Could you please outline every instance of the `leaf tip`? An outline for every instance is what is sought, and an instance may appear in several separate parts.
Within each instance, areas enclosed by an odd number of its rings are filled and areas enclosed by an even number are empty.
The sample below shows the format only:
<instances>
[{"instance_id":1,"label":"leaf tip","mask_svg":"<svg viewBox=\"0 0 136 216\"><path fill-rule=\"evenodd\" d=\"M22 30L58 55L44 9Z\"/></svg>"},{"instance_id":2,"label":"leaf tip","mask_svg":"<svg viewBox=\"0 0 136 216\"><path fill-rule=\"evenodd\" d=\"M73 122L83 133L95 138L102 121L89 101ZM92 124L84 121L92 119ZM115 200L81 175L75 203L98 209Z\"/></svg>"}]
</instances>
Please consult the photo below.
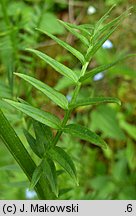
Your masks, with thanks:
<instances>
[{"instance_id":1,"label":"leaf tip","mask_svg":"<svg viewBox=\"0 0 136 216\"><path fill-rule=\"evenodd\" d=\"M54 193L57 198L59 197L59 193L58 188Z\"/></svg>"},{"instance_id":2,"label":"leaf tip","mask_svg":"<svg viewBox=\"0 0 136 216\"><path fill-rule=\"evenodd\" d=\"M118 104L120 107L122 104L122 103L119 99Z\"/></svg>"},{"instance_id":3,"label":"leaf tip","mask_svg":"<svg viewBox=\"0 0 136 216\"><path fill-rule=\"evenodd\" d=\"M14 72L13 73L14 75L19 76L20 73Z\"/></svg>"},{"instance_id":4,"label":"leaf tip","mask_svg":"<svg viewBox=\"0 0 136 216\"><path fill-rule=\"evenodd\" d=\"M117 98L116 97L114 102L120 106L121 106L121 102L120 99Z\"/></svg>"},{"instance_id":5,"label":"leaf tip","mask_svg":"<svg viewBox=\"0 0 136 216\"><path fill-rule=\"evenodd\" d=\"M33 49L29 48L25 48L25 51L27 51L30 52L28 51L33 52Z\"/></svg>"},{"instance_id":6,"label":"leaf tip","mask_svg":"<svg viewBox=\"0 0 136 216\"><path fill-rule=\"evenodd\" d=\"M103 150L106 150L108 147L107 143L104 141L103 142L102 146L101 146Z\"/></svg>"},{"instance_id":7,"label":"leaf tip","mask_svg":"<svg viewBox=\"0 0 136 216\"><path fill-rule=\"evenodd\" d=\"M9 99L3 98L1 99L6 102L11 101Z\"/></svg>"}]
</instances>

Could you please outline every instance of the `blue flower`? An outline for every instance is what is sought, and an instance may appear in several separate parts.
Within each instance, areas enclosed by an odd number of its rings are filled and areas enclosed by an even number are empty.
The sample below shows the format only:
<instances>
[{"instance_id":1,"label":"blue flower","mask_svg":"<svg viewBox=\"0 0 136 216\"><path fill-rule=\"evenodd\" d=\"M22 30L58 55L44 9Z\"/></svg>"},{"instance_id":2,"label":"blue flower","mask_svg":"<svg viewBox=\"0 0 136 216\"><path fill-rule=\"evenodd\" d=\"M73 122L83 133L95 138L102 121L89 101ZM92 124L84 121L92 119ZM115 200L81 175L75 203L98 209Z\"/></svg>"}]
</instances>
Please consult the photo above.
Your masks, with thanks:
<instances>
[{"instance_id":1,"label":"blue flower","mask_svg":"<svg viewBox=\"0 0 136 216\"><path fill-rule=\"evenodd\" d=\"M102 46L104 49L111 49L113 46L112 42L110 40L106 40Z\"/></svg>"},{"instance_id":2,"label":"blue flower","mask_svg":"<svg viewBox=\"0 0 136 216\"><path fill-rule=\"evenodd\" d=\"M67 95L66 97L69 103L71 101L72 97L71 95Z\"/></svg>"},{"instance_id":3,"label":"blue flower","mask_svg":"<svg viewBox=\"0 0 136 216\"><path fill-rule=\"evenodd\" d=\"M104 76L105 75L101 72L97 74L96 74L93 79L95 81L101 80Z\"/></svg>"}]
</instances>

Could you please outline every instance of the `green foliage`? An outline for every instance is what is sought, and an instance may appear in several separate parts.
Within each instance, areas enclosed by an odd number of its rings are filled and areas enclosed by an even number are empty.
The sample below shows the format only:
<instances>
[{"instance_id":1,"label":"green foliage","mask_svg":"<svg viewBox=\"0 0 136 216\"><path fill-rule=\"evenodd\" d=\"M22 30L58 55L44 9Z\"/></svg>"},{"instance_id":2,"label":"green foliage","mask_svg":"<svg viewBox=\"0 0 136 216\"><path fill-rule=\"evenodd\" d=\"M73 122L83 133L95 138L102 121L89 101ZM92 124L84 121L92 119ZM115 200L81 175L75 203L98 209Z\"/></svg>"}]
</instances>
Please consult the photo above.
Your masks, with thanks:
<instances>
[{"instance_id":1,"label":"green foliage","mask_svg":"<svg viewBox=\"0 0 136 216\"><path fill-rule=\"evenodd\" d=\"M93 78L96 74L102 71L104 71L111 68L117 64L121 61L126 59L127 58L135 56L136 54L130 54L128 55L127 55L117 59L117 60L109 64L103 65L95 68L85 74L85 76L81 77L80 80L82 82L86 80L86 79L90 79L89 80Z\"/></svg>"},{"instance_id":2,"label":"green foliage","mask_svg":"<svg viewBox=\"0 0 136 216\"><path fill-rule=\"evenodd\" d=\"M116 104L121 105L121 103L119 99L117 98L113 98L107 97L103 98L105 97L95 97L97 98L93 98L83 99L77 100L75 104L72 104L68 107L73 108L75 108L81 106L94 105L92 104L96 105L94 104L98 105L97 104L108 102L106 103L118 103Z\"/></svg>"},{"instance_id":3,"label":"green foliage","mask_svg":"<svg viewBox=\"0 0 136 216\"><path fill-rule=\"evenodd\" d=\"M125 137L125 136L122 130L120 129L118 120L117 120L116 116L116 112L111 108L110 107L101 105L96 110L91 113L91 120L92 118L91 126L93 129L94 131L99 130L103 131L104 136L106 136L114 138L118 140L124 139ZM101 126L102 124L102 128Z\"/></svg>"},{"instance_id":4,"label":"green foliage","mask_svg":"<svg viewBox=\"0 0 136 216\"><path fill-rule=\"evenodd\" d=\"M64 65L55 60L47 55L37 50L30 49L26 49L29 51L35 54L46 62L53 67L56 71L70 79L74 82L77 82L78 80L78 79L74 72L70 69Z\"/></svg>"},{"instance_id":5,"label":"green foliage","mask_svg":"<svg viewBox=\"0 0 136 216\"><path fill-rule=\"evenodd\" d=\"M57 161L68 173L73 179L77 181L77 176L75 167L73 162L68 154L61 148L57 146L52 148L51 148L48 153L51 159Z\"/></svg>"},{"instance_id":6,"label":"green foliage","mask_svg":"<svg viewBox=\"0 0 136 216\"><path fill-rule=\"evenodd\" d=\"M42 29L36 29L42 33L46 34L48 36L58 43L60 45L70 52L81 61L82 65L83 64L85 60L84 61L84 56L77 50L65 42L61 40L53 35L45 31L40 30Z\"/></svg>"},{"instance_id":7,"label":"green foliage","mask_svg":"<svg viewBox=\"0 0 136 216\"><path fill-rule=\"evenodd\" d=\"M16 71L20 72L27 73L33 72L34 73L36 66L34 59L30 56L26 56L25 47L36 46L39 42L40 38L40 34L37 32L35 32L35 28L41 28L44 30L48 30L48 32L56 34L61 34L64 32L64 28L57 22L57 17L52 13L48 11L49 7L47 3L42 0L39 4L35 3L33 7L25 1L19 1L15 0L11 2L5 1L6 0L1 0L0 5L0 23L1 27L0 36L0 51L1 49L0 55L2 62L4 66L4 72L7 74L9 87L13 94L13 88L15 87L14 82L13 72Z\"/></svg>"},{"instance_id":8,"label":"green foliage","mask_svg":"<svg viewBox=\"0 0 136 216\"><path fill-rule=\"evenodd\" d=\"M121 104L120 100L114 97L91 97L83 99L78 99L82 86L87 79L92 79L93 76L104 70L107 70L126 58L133 55L127 55L117 59L113 63L103 65L95 68L90 71L88 68L90 62L96 53L116 29L123 19L129 15L130 9L129 9L113 20L105 24L103 23L108 17L111 9L100 19L96 25L77 25L66 22L60 21L60 25L64 27L78 39L85 46L85 53L81 52L64 41L53 35L53 29L49 29L47 23L45 27L44 27L43 17L45 17L44 12L46 8L44 4L43 10L39 11L36 6L36 10L40 15L35 25L38 29L34 40L34 44L29 41L25 32L22 36L24 40L29 47L34 45L38 40L39 32L45 34L76 57L80 62L81 70L77 72L50 56L36 49L26 48L28 49L21 48L22 43L18 42L15 51L15 55L13 59L22 51L23 55L21 58L27 60L30 64L34 61L32 56L25 56L26 51L36 55L46 63L50 65L54 70L70 81L69 86L74 85L75 87L70 101L59 91L55 88L48 85L29 75L23 73L15 67L15 69L20 73L14 73L20 78L30 84L45 95L63 110L64 116L61 121L57 115L35 107L35 106L21 99L17 102L10 99L2 99L16 109L29 116L31 120L29 126L33 125L34 137L28 129L24 129L24 134L31 150L34 156L38 158L38 163L35 164L27 152L23 147L22 143L4 116L2 112L0 112L0 117L2 121L7 122L0 127L0 132L2 137L10 151L24 171L30 181L30 189L34 188L37 192L39 198L49 199L58 197L65 192L70 190L67 188L60 188L60 184L59 180L65 172L69 174L78 186L77 173L75 162L78 168L77 159L70 156L68 151L64 150L64 146L58 146L60 143L60 138L63 132L77 137L87 142L98 146L108 158L112 157L112 152L108 149L105 141L97 134L85 126L77 123L68 123L71 114L75 108L85 107L89 105L95 105L103 103L114 103ZM92 120L91 127L95 130L102 130L105 136L115 138L119 140L125 139L125 135L120 128L117 119L108 106L100 105L91 115ZM126 176L125 172L127 165L127 160L122 160L117 163L113 164L113 173L112 174L114 179L121 182L121 176ZM102 183L106 184L107 176L105 178L105 164L100 165L99 162L96 168L100 171L102 167L103 178L97 182L96 178L90 182L92 188L100 189L102 187ZM109 186L96 197L98 198L105 197L104 195L106 190L113 192L114 186L112 182ZM33 34L33 27L31 30L30 26L25 25L24 30L32 36ZM9 71L9 82L11 82L13 87L13 66ZM9 34L9 39L11 40L13 36L13 31L5 32L2 36ZM24 64L21 64L20 54L17 60L19 66L23 69ZM4 2L2 1L3 14L7 15L5 8ZM121 123L123 127L130 132L126 124ZM127 155L129 155L131 146L128 147ZM32 63L32 70L35 69L35 60L33 65ZM116 179L117 172L120 172L120 176ZM20 26L18 26L18 33L20 33ZM9 136L5 136L9 129ZM59 170L60 166L64 171L62 172ZM27 160L23 161L26 154ZM10 143L11 138L15 139ZM46 13L46 17L51 17ZM56 21L54 20L54 26L56 25ZM21 148L17 148L16 143ZM30 163L28 168L26 163ZM9 20L6 24L10 25ZM13 43L12 45L12 51L14 48ZM43 186L43 195L41 189Z\"/></svg>"},{"instance_id":9,"label":"green foliage","mask_svg":"<svg viewBox=\"0 0 136 216\"><path fill-rule=\"evenodd\" d=\"M75 124L72 124L65 126L66 127L62 130L66 133L68 133L75 136L79 137L79 138L87 141L92 143L93 144L97 145L103 148L106 148L107 146L105 142L96 134L85 127L84 127L80 125Z\"/></svg>"},{"instance_id":10,"label":"green foliage","mask_svg":"<svg viewBox=\"0 0 136 216\"><path fill-rule=\"evenodd\" d=\"M17 102L12 101L12 100L5 99L3 100L7 102L24 113L36 120L44 124L46 124L46 125L55 129L59 129L60 127L60 121L58 117L50 113L46 112L45 112L42 110L40 110L32 106L24 104Z\"/></svg>"},{"instance_id":11,"label":"green foliage","mask_svg":"<svg viewBox=\"0 0 136 216\"><path fill-rule=\"evenodd\" d=\"M66 98L63 96L65 95L63 95L54 89L38 80L34 78L23 74L15 73L15 74L28 82L36 88L42 92L46 95L54 102L62 108L64 109L68 109L68 102Z\"/></svg>"}]
</instances>

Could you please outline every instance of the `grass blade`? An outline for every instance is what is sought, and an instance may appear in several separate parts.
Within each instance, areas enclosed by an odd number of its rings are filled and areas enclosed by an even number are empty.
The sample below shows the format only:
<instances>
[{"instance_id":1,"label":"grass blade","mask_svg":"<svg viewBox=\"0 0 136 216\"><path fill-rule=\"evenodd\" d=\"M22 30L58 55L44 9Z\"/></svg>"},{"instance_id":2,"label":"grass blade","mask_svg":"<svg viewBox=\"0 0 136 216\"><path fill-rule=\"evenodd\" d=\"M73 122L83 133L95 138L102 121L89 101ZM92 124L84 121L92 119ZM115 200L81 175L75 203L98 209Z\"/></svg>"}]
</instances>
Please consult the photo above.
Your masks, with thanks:
<instances>
[{"instance_id":1,"label":"grass blade","mask_svg":"<svg viewBox=\"0 0 136 216\"><path fill-rule=\"evenodd\" d=\"M25 114L42 123L46 125L55 129L59 129L60 127L60 119L56 116L52 114L39 109L29 105L24 104L17 102L7 99L2 99L11 105Z\"/></svg>"},{"instance_id":2,"label":"grass blade","mask_svg":"<svg viewBox=\"0 0 136 216\"><path fill-rule=\"evenodd\" d=\"M13 73L23 79L32 85L43 93L47 96L54 102L59 106L64 109L68 109L68 102L64 95L60 93L56 90L40 81L30 76L24 74L18 73Z\"/></svg>"},{"instance_id":3,"label":"grass blade","mask_svg":"<svg viewBox=\"0 0 136 216\"><path fill-rule=\"evenodd\" d=\"M46 62L51 66L58 72L62 75L63 75L70 79L74 82L76 83L78 80L78 79L75 73L70 69L64 65L55 60L49 56L37 50L31 49L26 49L26 50L31 52L35 54Z\"/></svg>"},{"instance_id":4,"label":"grass blade","mask_svg":"<svg viewBox=\"0 0 136 216\"><path fill-rule=\"evenodd\" d=\"M106 97L96 97L94 98L89 98L85 99L77 100L75 104L71 104L69 107L69 108L73 108L72 109L80 106L84 106L97 104L104 103L118 103L116 104L121 105L121 103L119 99L118 98Z\"/></svg>"},{"instance_id":5,"label":"grass blade","mask_svg":"<svg viewBox=\"0 0 136 216\"><path fill-rule=\"evenodd\" d=\"M61 40L55 36L48 32L40 29L36 29L39 31L40 31L40 32L45 34L51 38L56 42L67 50L71 53L78 59L79 59L82 64L84 64L84 56L81 54L83 53L81 53L77 50L71 46L67 43Z\"/></svg>"},{"instance_id":6,"label":"grass blade","mask_svg":"<svg viewBox=\"0 0 136 216\"><path fill-rule=\"evenodd\" d=\"M64 132L80 138L80 139L85 140L92 143L93 144L98 146L102 148L106 148L107 146L107 145L103 139L95 133L91 131L87 128L83 126L76 124L70 124L66 126L63 129Z\"/></svg>"}]
</instances>

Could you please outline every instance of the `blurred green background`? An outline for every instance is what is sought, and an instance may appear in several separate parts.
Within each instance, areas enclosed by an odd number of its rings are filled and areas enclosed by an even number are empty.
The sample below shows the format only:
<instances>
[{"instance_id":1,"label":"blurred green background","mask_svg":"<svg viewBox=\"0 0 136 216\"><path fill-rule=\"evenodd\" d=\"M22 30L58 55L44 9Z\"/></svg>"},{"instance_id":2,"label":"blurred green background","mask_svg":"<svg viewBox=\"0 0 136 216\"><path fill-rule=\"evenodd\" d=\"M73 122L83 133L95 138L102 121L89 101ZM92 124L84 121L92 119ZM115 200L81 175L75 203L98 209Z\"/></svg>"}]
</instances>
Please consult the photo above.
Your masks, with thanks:
<instances>
[{"instance_id":1,"label":"blurred green background","mask_svg":"<svg viewBox=\"0 0 136 216\"><path fill-rule=\"evenodd\" d=\"M0 0L0 98L14 98L19 97L38 107L51 111L61 118L63 117L63 113L59 108L54 106L50 101L22 80L21 81L13 76L14 71L32 75L44 82L63 92L69 100L73 89L70 83L55 72L52 68L33 56L26 53L25 48L33 48L40 49L56 59L77 71L81 68L76 59L53 41L35 30L36 27L47 30L52 33L65 40L80 50L84 49L78 40L73 37L59 24L58 19L78 24L82 24L86 23L93 24L116 2L116 7L111 14L109 20L119 15L126 9L133 5L132 15L123 21L122 24L96 54L89 66L90 69L96 66L110 62L119 56L126 53L134 53L136 49L136 31L135 24L136 18L134 1L130 0L99 0L95 1L57 0ZM60 199L136 199L136 77L136 73L135 69L136 63L136 58L131 58L111 69L107 71L103 71L92 79L86 81L80 93L79 97L100 96L109 96L118 97L122 103L121 107L115 104L84 107L76 109L71 117L71 122L77 122L90 128L102 136L108 144L109 148L105 150L95 147L86 142L74 138L67 135L62 135L59 145L65 147L74 160L78 171L79 187L75 186L72 180L63 172L59 177L59 182L61 190L61 194ZM36 195L34 191L29 192L29 182L16 162L5 147L4 143L0 139L0 199L37 199ZM31 151L23 134L23 128L29 128L32 130L29 119L9 106L4 102L0 100L0 107L8 118L23 142L25 146L38 164L38 159Z\"/></svg>"}]
</instances>

